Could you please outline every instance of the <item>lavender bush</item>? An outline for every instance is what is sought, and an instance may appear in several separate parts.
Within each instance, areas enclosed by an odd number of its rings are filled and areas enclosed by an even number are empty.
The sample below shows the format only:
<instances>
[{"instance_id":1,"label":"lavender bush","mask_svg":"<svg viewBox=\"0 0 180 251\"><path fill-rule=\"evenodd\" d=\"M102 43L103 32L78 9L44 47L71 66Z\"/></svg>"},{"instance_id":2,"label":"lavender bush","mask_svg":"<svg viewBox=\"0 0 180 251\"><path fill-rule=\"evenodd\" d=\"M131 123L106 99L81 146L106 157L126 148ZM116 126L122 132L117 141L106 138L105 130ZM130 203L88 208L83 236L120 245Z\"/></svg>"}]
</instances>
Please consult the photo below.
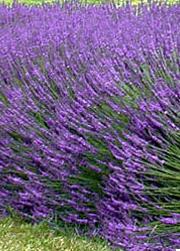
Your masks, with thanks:
<instances>
[{"instance_id":1,"label":"lavender bush","mask_svg":"<svg viewBox=\"0 0 180 251\"><path fill-rule=\"evenodd\" d=\"M45 218L58 224L63 222L85 226L92 235L97 231L115 246L119 246L127 250L170 250L178 247L179 219L179 140L180 85L179 80L179 6L155 5L137 7L128 6L117 8L111 4L89 7L78 4L55 5L29 8L21 5L16 5L12 8L0 6L0 35L1 39L0 50L0 193L0 211L6 215L9 207L31 221L39 221Z\"/></svg>"}]
</instances>

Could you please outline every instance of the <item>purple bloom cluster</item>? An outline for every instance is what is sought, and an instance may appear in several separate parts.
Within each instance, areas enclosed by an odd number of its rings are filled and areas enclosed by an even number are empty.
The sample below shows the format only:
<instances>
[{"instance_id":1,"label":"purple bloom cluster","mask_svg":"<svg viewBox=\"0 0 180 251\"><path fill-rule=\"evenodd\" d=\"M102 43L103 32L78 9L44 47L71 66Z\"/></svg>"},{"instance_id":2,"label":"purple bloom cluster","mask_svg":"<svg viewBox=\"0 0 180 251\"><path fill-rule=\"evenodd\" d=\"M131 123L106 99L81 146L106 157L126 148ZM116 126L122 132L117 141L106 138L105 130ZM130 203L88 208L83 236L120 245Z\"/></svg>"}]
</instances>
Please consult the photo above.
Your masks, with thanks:
<instances>
[{"instance_id":1,"label":"purple bloom cluster","mask_svg":"<svg viewBox=\"0 0 180 251\"><path fill-rule=\"evenodd\" d=\"M96 230L114 245L129 250L172 250L178 246L179 216L179 164L180 124L179 120L180 104L179 60L180 40L180 9L178 5L170 6L153 4L149 7L143 5L137 9L131 6L118 8L110 4L91 6L75 4L67 4L63 7L58 4L40 7L28 7L16 4L12 9L0 5L0 175L0 212L7 214L7 208L11 207L24 217L36 221L55 218L69 223L88 226L91 234ZM168 187L172 187L169 193Z\"/></svg>"}]
</instances>

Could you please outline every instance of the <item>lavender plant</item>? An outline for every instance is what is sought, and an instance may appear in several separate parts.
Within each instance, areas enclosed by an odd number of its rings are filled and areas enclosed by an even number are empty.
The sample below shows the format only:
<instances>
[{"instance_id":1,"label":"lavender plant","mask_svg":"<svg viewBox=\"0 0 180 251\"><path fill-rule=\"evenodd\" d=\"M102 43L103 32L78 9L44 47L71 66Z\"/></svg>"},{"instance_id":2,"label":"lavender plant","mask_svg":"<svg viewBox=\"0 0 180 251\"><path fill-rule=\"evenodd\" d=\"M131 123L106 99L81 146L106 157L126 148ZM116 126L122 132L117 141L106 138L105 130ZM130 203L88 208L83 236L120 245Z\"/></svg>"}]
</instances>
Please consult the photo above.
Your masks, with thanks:
<instances>
[{"instance_id":1,"label":"lavender plant","mask_svg":"<svg viewBox=\"0 0 180 251\"><path fill-rule=\"evenodd\" d=\"M116 139L110 144L110 148L118 160L122 161L122 165L117 165L111 161L110 168L115 171L110 175L105 188L107 195L107 199L102 202L101 212L103 212L105 221L104 222L103 234L112 241L128 250L138 250L141 248L145 250L169 250L179 247L179 185L179 95L179 84L178 79L174 79L174 86L169 86L167 82L160 79L151 90L154 95L149 98L145 97L140 99L138 108L131 110L131 121L130 126L127 131L123 133L123 138L118 139L120 144L116 144Z\"/></svg>"},{"instance_id":2,"label":"lavender plant","mask_svg":"<svg viewBox=\"0 0 180 251\"><path fill-rule=\"evenodd\" d=\"M143 6L139 9L129 6L117 8L113 5L92 6L87 7L76 4L62 7L57 5L28 8L17 4L11 10L3 5L0 20L1 27L0 62L0 183L0 209L5 215L9 206L14 208L19 214L32 221L38 221L44 219L58 223L62 221L87 227L92 235L97 231L114 245L122 247L126 250L163 250L178 247L179 217L179 67L179 6L153 5L149 8Z\"/></svg>"}]
</instances>

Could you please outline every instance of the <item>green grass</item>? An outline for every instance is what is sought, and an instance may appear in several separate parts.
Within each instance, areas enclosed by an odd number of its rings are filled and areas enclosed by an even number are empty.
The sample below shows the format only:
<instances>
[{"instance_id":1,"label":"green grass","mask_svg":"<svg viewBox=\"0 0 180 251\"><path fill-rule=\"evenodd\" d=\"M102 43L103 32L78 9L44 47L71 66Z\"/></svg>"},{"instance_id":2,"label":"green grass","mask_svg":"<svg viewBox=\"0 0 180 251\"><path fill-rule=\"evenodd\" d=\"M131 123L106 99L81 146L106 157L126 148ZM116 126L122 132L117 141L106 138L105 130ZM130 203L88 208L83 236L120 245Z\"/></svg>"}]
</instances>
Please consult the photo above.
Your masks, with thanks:
<instances>
[{"instance_id":1,"label":"green grass","mask_svg":"<svg viewBox=\"0 0 180 251\"><path fill-rule=\"evenodd\" d=\"M58 232L50 229L47 223L42 223L34 225L29 224L17 219L6 218L0 220L0 251L109 251L111 250L107 243L103 240L96 237L89 239L87 237L83 237L78 235L73 232L66 229L63 232L62 230Z\"/></svg>"}]
</instances>

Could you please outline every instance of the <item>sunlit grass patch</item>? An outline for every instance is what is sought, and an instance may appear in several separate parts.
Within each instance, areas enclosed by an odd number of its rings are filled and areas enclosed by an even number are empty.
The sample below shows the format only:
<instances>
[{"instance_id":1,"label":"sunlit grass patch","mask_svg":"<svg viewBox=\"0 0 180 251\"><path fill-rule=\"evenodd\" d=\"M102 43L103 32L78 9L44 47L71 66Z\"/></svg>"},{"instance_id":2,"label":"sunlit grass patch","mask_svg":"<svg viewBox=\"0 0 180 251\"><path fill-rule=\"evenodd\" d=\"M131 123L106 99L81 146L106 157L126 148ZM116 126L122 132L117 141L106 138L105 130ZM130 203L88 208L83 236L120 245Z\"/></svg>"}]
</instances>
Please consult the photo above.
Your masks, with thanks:
<instances>
[{"instance_id":1,"label":"sunlit grass patch","mask_svg":"<svg viewBox=\"0 0 180 251\"><path fill-rule=\"evenodd\" d=\"M48 224L44 223L33 225L17 220L13 220L9 218L4 219L0 221L0 250L7 251L67 251L110 251L110 249L105 241L96 238L92 239L88 239L87 237L81 237L71 231L67 233L67 229L65 232L57 233L54 231L49 229Z\"/></svg>"}]
</instances>

